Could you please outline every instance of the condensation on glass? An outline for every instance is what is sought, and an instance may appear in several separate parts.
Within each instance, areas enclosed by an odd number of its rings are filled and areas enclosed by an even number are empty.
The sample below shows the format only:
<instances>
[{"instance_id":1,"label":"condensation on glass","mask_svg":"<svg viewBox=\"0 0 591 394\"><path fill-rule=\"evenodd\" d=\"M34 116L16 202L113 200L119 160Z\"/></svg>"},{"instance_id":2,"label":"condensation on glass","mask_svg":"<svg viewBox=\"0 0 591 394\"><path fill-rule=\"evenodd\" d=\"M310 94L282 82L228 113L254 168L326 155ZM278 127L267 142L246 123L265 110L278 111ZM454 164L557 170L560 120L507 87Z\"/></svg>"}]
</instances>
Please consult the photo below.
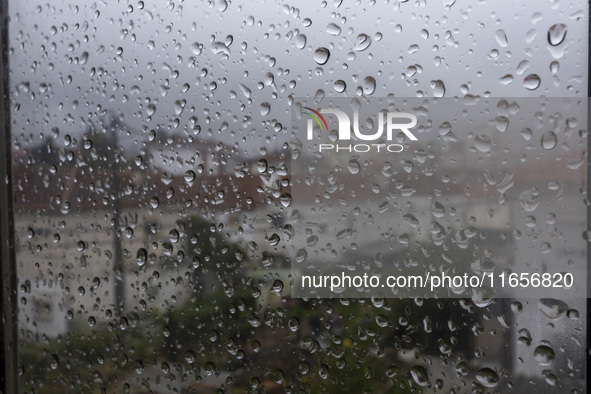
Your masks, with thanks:
<instances>
[{"instance_id":1,"label":"condensation on glass","mask_svg":"<svg viewBox=\"0 0 591 394\"><path fill-rule=\"evenodd\" d=\"M307 258L333 250L322 234L327 223L302 215L291 189L291 165L301 165L292 145L290 111L295 97L308 97L318 103L330 97L586 97L588 4L582 1L519 2L401 1L282 3L272 1L124 2L63 1L51 2L10 2L10 62L12 135L19 302L19 383L21 392L51 393L64 390L86 392L431 392L585 392L585 300L579 299L533 298L497 298L483 304L470 299L384 298L303 299L291 297L290 248L304 238ZM557 142L555 160L566 159L574 169L561 173L541 166L525 187L517 179L501 179L494 168L466 179L462 165L436 183L451 183L463 193L512 184L513 192L559 193L568 182L566 201L584 201L586 185L571 176L586 171L586 151L579 146ZM413 177L441 164L437 143L455 144L445 125L434 132L432 147L390 167L404 176L404 188L376 185L376 194L392 189L393 198L411 188L415 194L448 207L448 189L421 184ZM552 246L552 254L560 255L561 209L538 206L532 212L519 211L520 229L491 230L490 237L536 237ZM527 169L536 167L536 150L517 149L508 141L477 136L467 145L457 145L457 160L480 156L518 159ZM547 130L505 130L523 146L538 149ZM399 219L435 234L447 231L431 215L404 217ZM586 129L563 118L556 141L566 141L560 133L576 133L585 141ZM487 239L465 249L467 260L487 248ZM470 235L469 224L458 220L459 241ZM413 258L413 264L427 264L430 247ZM368 169L361 164L353 170L360 179ZM351 231L350 241L372 235ZM398 245L403 234L391 234Z\"/></svg>"}]
</instances>

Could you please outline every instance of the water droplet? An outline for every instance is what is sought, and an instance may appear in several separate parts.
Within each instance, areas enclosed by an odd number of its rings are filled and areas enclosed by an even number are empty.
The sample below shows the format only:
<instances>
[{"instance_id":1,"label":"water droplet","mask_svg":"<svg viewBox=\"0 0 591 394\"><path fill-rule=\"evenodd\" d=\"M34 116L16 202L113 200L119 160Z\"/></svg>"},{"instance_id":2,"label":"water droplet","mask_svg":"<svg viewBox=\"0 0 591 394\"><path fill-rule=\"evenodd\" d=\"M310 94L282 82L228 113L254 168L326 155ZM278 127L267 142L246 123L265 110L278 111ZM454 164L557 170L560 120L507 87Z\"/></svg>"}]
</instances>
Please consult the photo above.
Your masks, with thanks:
<instances>
[{"instance_id":1,"label":"water droplet","mask_svg":"<svg viewBox=\"0 0 591 394\"><path fill-rule=\"evenodd\" d=\"M539 364L543 366L547 366L551 364L555 357L555 353L553 349L549 346L543 345L539 345L534 351L534 360Z\"/></svg>"},{"instance_id":2,"label":"water droplet","mask_svg":"<svg viewBox=\"0 0 591 394\"><path fill-rule=\"evenodd\" d=\"M360 165L357 160L353 159L351 159L348 163L347 167L350 173L353 174L357 174L359 173L361 168Z\"/></svg>"},{"instance_id":3,"label":"water droplet","mask_svg":"<svg viewBox=\"0 0 591 394\"><path fill-rule=\"evenodd\" d=\"M514 81L513 75L509 74L507 74L505 75L499 79L499 82L503 85L507 85Z\"/></svg>"},{"instance_id":4,"label":"water droplet","mask_svg":"<svg viewBox=\"0 0 591 394\"><path fill-rule=\"evenodd\" d=\"M329 34L334 36L338 36L341 32L341 28L335 24L333 23L331 23L327 25L326 32Z\"/></svg>"},{"instance_id":5,"label":"water droplet","mask_svg":"<svg viewBox=\"0 0 591 394\"><path fill-rule=\"evenodd\" d=\"M383 315L384 314L380 314L376 316L375 320L378 326L384 328L389 326L390 322L387 316Z\"/></svg>"},{"instance_id":6,"label":"water droplet","mask_svg":"<svg viewBox=\"0 0 591 394\"><path fill-rule=\"evenodd\" d=\"M317 105L319 104L322 99L324 99L325 95L325 94L324 90L320 89L318 89L315 94L314 97L314 104Z\"/></svg>"},{"instance_id":7,"label":"water droplet","mask_svg":"<svg viewBox=\"0 0 591 394\"><path fill-rule=\"evenodd\" d=\"M548 31L548 42L553 46L557 46L561 44L565 39L567 32L567 25L560 23L551 26Z\"/></svg>"},{"instance_id":8,"label":"water droplet","mask_svg":"<svg viewBox=\"0 0 591 394\"><path fill-rule=\"evenodd\" d=\"M529 29L531 30L527 31L524 37L526 42L528 43L532 43L535 38L537 34L537 30L535 29Z\"/></svg>"},{"instance_id":9,"label":"water droplet","mask_svg":"<svg viewBox=\"0 0 591 394\"><path fill-rule=\"evenodd\" d=\"M495 32L495 39L500 46L503 47L507 47L508 45L508 40L505 32L503 31L505 30L500 29Z\"/></svg>"},{"instance_id":10,"label":"water droplet","mask_svg":"<svg viewBox=\"0 0 591 394\"><path fill-rule=\"evenodd\" d=\"M50 361L50 365L51 369L55 370L56 369L59 367L59 359L57 355L52 353Z\"/></svg>"},{"instance_id":11,"label":"water droplet","mask_svg":"<svg viewBox=\"0 0 591 394\"><path fill-rule=\"evenodd\" d=\"M179 241L180 237L179 231L175 229L171 229L169 233L169 238L172 243L176 243Z\"/></svg>"},{"instance_id":12,"label":"water droplet","mask_svg":"<svg viewBox=\"0 0 591 394\"><path fill-rule=\"evenodd\" d=\"M176 100L174 104L174 112L177 116L181 115L183 111L186 104L186 101L184 100Z\"/></svg>"},{"instance_id":13,"label":"water droplet","mask_svg":"<svg viewBox=\"0 0 591 394\"><path fill-rule=\"evenodd\" d=\"M271 246L275 246L280 242L280 238L278 234L274 233L270 238L269 236L268 242L269 242Z\"/></svg>"},{"instance_id":14,"label":"water droplet","mask_svg":"<svg viewBox=\"0 0 591 394\"><path fill-rule=\"evenodd\" d=\"M194 42L191 47L192 53L195 55L200 55L202 52L202 48L203 48L202 44L198 43L199 42Z\"/></svg>"},{"instance_id":15,"label":"water droplet","mask_svg":"<svg viewBox=\"0 0 591 394\"><path fill-rule=\"evenodd\" d=\"M511 304L511 309L513 313L517 315L518 314L522 313L523 309L523 306L521 302L516 301L512 303Z\"/></svg>"},{"instance_id":16,"label":"water droplet","mask_svg":"<svg viewBox=\"0 0 591 394\"><path fill-rule=\"evenodd\" d=\"M463 376L468 374L469 372L469 367L466 361L462 361L457 364L456 363L455 369L458 374L458 376Z\"/></svg>"},{"instance_id":17,"label":"water droplet","mask_svg":"<svg viewBox=\"0 0 591 394\"><path fill-rule=\"evenodd\" d=\"M196 359L196 354L191 350L189 350L185 352L184 357L186 361L190 364L194 363Z\"/></svg>"},{"instance_id":18,"label":"water droplet","mask_svg":"<svg viewBox=\"0 0 591 394\"><path fill-rule=\"evenodd\" d=\"M368 95L370 95L374 93L376 88L376 81L372 76L368 76L364 78L363 83L363 94Z\"/></svg>"},{"instance_id":19,"label":"water droplet","mask_svg":"<svg viewBox=\"0 0 591 394\"><path fill-rule=\"evenodd\" d=\"M497 373L493 370L489 368L482 368L477 372L475 376L478 381L479 382L486 387L495 387L499 381L499 377Z\"/></svg>"},{"instance_id":20,"label":"water droplet","mask_svg":"<svg viewBox=\"0 0 591 394\"><path fill-rule=\"evenodd\" d=\"M146 249L144 248L140 248L137 252L136 259L138 266L142 267L147 262L148 254Z\"/></svg>"},{"instance_id":21,"label":"water droplet","mask_svg":"<svg viewBox=\"0 0 591 394\"><path fill-rule=\"evenodd\" d=\"M277 279L275 280L274 280L271 288L272 292L276 293L277 294L281 294L281 291L282 293L284 287L284 283L281 280Z\"/></svg>"},{"instance_id":22,"label":"water droplet","mask_svg":"<svg viewBox=\"0 0 591 394\"><path fill-rule=\"evenodd\" d=\"M338 80L334 82L334 89L339 93L341 93L345 91L346 87L346 83L342 80Z\"/></svg>"},{"instance_id":23,"label":"water droplet","mask_svg":"<svg viewBox=\"0 0 591 394\"><path fill-rule=\"evenodd\" d=\"M269 114L271 109L271 107L269 103L267 102L262 102L260 106L260 112L262 116L265 116Z\"/></svg>"},{"instance_id":24,"label":"water droplet","mask_svg":"<svg viewBox=\"0 0 591 394\"><path fill-rule=\"evenodd\" d=\"M544 150L550 150L557 146L557 135L552 131L548 131L542 136L541 140L541 144Z\"/></svg>"},{"instance_id":25,"label":"water droplet","mask_svg":"<svg viewBox=\"0 0 591 394\"><path fill-rule=\"evenodd\" d=\"M264 159L259 159L257 163L257 169L261 174L266 172L268 167L268 164L266 160Z\"/></svg>"},{"instance_id":26,"label":"water droplet","mask_svg":"<svg viewBox=\"0 0 591 394\"><path fill-rule=\"evenodd\" d=\"M330 56L330 52L327 48L323 47L319 47L319 48L315 50L314 55L313 57L317 64L322 65L326 64Z\"/></svg>"},{"instance_id":27,"label":"water droplet","mask_svg":"<svg viewBox=\"0 0 591 394\"><path fill-rule=\"evenodd\" d=\"M541 372L544 375L546 383L551 386L554 387L557 385L558 381L558 377L552 373L551 372L550 370L545 370Z\"/></svg>"},{"instance_id":28,"label":"water droplet","mask_svg":"<svg viewBox=\"0 0 591 394\"><path fill-rule=\"evenodd\" d=\"M295 258L296 260L296 262L301 263L305 261L307 257L307 252L304 248L300 248L302 249L297 250Z\"/></svg>"},{"instance_id":29,"label":"water droplet","mask_svg":"<svg viewBox=\"0 0 591 394\"><path fill-rule=\"evenodd\" d=\"M212 45L211 49L214 54L222 54L222 58L227 58L230 56L231 52L229 48L222 42L213 42Z\"/></svg>"},{"instance_id":30,"label":"water droplet","mask_svg":"<svg viewBox=\"0 0 591 394\"><path fill-rule=\"evenodd\" d=\"M519 196L519 201L524 210L528 212L534 211L538 206L541 200L541 197L538 189L536 187L523 191Z\"/></svg>"},{"instance_id":31,"label":"water droplet","mask_svg":"<svg viewBox=\"0 0 591 394\"><path fill-rule=\"evenodd\" d=\"M484 153L489 152L490 152L491 148L491 140L489 136L481 134L476 137L475 138L475 146L477 150Z\"/></svg>"},{"instance_id":32,"label":"water droplet","mask_svg":"<svg viewBox=\"0 0 591 394\"><path fill-rule=\"evenodd\" d=\"M302 34L298 34L300 35L296 36L295 41L296 48L301 49L305 48L307 42L307 38L306 35Z\"/></svg>"},{"instance_id":33,"label":"water droplet","mask_svg":"<svg viewBox=\"0 0 591 394\"><path fill-rule=\"evenodd\" d=\"M294 332L298 331L300 328L300 323L298 318L296 317L291 317L288 321L288 326L291 331Z\"/></svg>"},{"instance_id":34,"label":"water droplet","mask_svg":"<svg viewBox=\"0 0 591 394\"><path fill-rule=\"evenodd\" d=\"M520 132L520 135L527 141L529 141L532 137L533 134L531 129L526 127L527 128L523 128Z\"/></svg>"},{"instance_id":35,"label":"water droplet","mask_svg":"<svg viewBox=\"0 0 591 394\"><path fill-rule=\"evenodd\" d=\"M509 120L510 119L505 116L497 116L495 119L495 126L502 134L506 131L509 126Z\"/></svg>"},{"instance_id":36,"label":"water droplet","mask_svg":"<svg viewBox=\"0 0 591 394\"><path fill-rule=\"evenodd\" d=\"M427 373L424 367L420 366L413 366L410 371L410 373L414 382L420 386L427 386L429 382L428 380Z\"/></svg>"},{"instance_id":37,"label":"water droplet","mask_svg":"<svg viewBox=\"0 0 591 394\"><path fill-rule=\"evenodd\" d=\"M435 81L431 81L431 88L433 91L433 96L436 97L444 97L445 95L446 90L443 81L439 80L433 80Z\"/></svg>"},{"instance_id":38,"label":"water droplet","mask_svg":"<svg viewBox=\"0 0 591 394\"><path fill-rule=\"evenodd\" d=\"M445 210L444 206L440 203L436 201L432 205L432 209L431 211L434 217L440 218L444 216L445 214Z\"/></svg>"},{"instance_id":39,"label":"water droplet","mask_svg":"<svg viewBox=\"0 0 591 394\"><path fill-rule=\"evenodd\" d=\"M397 375L398 371L398 367L395 365L390 365L386 370L385 372L387 377L391 379L393 378Z\"/></svg>"},{"instance_id":40,"label":"water droplet","mask_svg":"<svg viewBox=\"0 0 591 394\"><path fill-rule=\"evenodd\" d=\"M240 89L243 94L246 98L250 98L251 96L251 89L249 88L245 85L241 83L240 82L239 87Z\"/></svg>"},{"instance_id":41,"label":"water droplet","mask_svg":"<svg viewBox=\"0 0 591 394\"><path fill-rule=\"evenodd\" d=\"M280 197L280 201L282 206L284 207L288 207L291 205L292 201L292 197L291 195L287 193L283 193Z\"/></svg>"},{"instance_id":42,"label":"water droplet","mask_svg":"<svg viewBox=\"0 0 591 394\"><path fill-rule=\"evenodd\" d=\"M538 88L540 86L541 82L541 81L540 77L536 74L530 74L524 78L523 85L526 89L530 90L534 90Z\"/></svg>"},{"instance_id":43,"label":"water droplet","mask_svg":"<svg viewBox=\"0 0 591 394\"><path fill-rule=\"evenodd\" d=\"M185 172L184 177L185 181L189 184L193 184L192 183L195 179L196 175L194 171L190 170L189 170Z\"/></svg>"},{"instance_id":44,"label":"water droplet","mask_svg":"<svg viewBox=\"0 0 591 394\"><path fill-rule=\"evenodd\" d=\"M569 309L567 304L564 302L556 299L548 298L543 298L538 303L540 310L548 319L557 319L563 316L567 311Z\"/></svg>"},{"instance_id":45,"label":"water droplet","mask_svg":"<svg viewBox=\"0 0 591 394\"><path fill-rule=\"evenodd\" d=\"M403 163L403 168L405 172L410 173L414 169L414 165L412 161L408 160Z\"/></svg>"},{"instance_id":46,"label":"water droplet","mask_svg":"<svg viewBox=\"0 0 591 394\"><path fill-rule=\"evenodd\" d=\"M174 195L174 189L171 187L169 187L166 191L166 195L167 199L171 199Z\"/></svg>"},{"instance_id":47,"label":"water droplet","mask_svg":"<svg viewBox=\"0 0 591 394\"><path fill-rule=\"evenodd\" d=\"M155 115L154 114L156 110L156 106L153 104L148 104L146 107L146 114L149 116Z\"/></svg>"},{"instance_id":48,"label":"water droplet","mask_svg":"<svg viewBox=\"0 0 591 394\"><path fill-rule=\"evenodd\" d=\"M410 227L417 228L419 224L419 223L418 219L413 215L411 214L407 214L403 216L403 220L410 224L412 226Z\"/></svg>"},{"instance_id":49,"label":"water droplet","mask_svg":"<svg viewBox=\"0 0 591 394\"><path fill-rule=\"evenodd\" d=\"M79 64L82 65L86 64L88 59L89 54L86 51L82 53L79 59Z\"/></svg>"},{"instance_id":50,"label":"water droplet","mask_svg":"<svg viewBox=\"0 0 591 394\"><path fill-rule=\"evenodd\" d=\"M519 75L522 75L529 67L529 62L526 60L522 60L518 65L516 69L516 73Z\"/></svg>"},{"instance_id":51,"label":"water droplet","mask_svg":"<svg viewBox=\"0 0 591 394\"><path fill-rule=\"evenodd\" d=\"M218 12L223 12L227 10L228 4L226 0L217 0L217 8Z\"/></svg>"},{"instance_id":52,"label":"water droplet","mask_svg":"<svg viewBox=\"0 0 591 394\"><path fill-rule=\"evenodd\" d=\"M370 45L371 43L371 39L368 35L364 34L359 34L356 39L353 49L356 51L363 51L367 49Z\"/></svg>"},{"instance_id":53,"label":"water droplet","mask_svg":"<svg viewBox=\"0 0 591 394\"><path fill-rule=\"evenodd\" d=\"M152 197L150 200L150 206L154 209L158 208L159 204L159 201L157 197Z\"/></svg>"},{"instance_id":54,"label":"water droplet","mask_svg":"<svg viewBox=\"0 0 591 394\"><path fill-rule=\"evenodd\" d=\"M164 171L161 176L161 180L165 185L169 185L174 179L173 175L171 173Z\"/></svg>"}]
</instances>

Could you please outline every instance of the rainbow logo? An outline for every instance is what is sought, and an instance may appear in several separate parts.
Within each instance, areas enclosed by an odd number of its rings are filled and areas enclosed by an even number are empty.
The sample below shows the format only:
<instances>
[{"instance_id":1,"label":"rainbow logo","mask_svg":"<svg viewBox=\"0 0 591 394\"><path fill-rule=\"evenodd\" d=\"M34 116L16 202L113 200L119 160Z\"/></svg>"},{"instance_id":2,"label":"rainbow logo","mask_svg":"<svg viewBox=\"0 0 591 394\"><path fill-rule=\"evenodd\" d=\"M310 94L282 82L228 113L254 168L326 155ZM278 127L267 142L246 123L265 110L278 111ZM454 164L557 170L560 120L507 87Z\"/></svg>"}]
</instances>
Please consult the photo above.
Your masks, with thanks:
<instances>
[{"instance_id":1,"label":"rainbow logo","mask_svg":"<svg viewBox=\"0 0 591 394\"><path fill-rule=\"evenodd\" d=\"M316 121L322 131L322 124L320 121L321 119L324 124L325 130L328 130L327 123L322 115L317 111L311 108L307 107L303 107L303 109L307 110L312 112L313 113L306 112L302 112L305 114L310 116Z\"/></svg>"}]
</instances>

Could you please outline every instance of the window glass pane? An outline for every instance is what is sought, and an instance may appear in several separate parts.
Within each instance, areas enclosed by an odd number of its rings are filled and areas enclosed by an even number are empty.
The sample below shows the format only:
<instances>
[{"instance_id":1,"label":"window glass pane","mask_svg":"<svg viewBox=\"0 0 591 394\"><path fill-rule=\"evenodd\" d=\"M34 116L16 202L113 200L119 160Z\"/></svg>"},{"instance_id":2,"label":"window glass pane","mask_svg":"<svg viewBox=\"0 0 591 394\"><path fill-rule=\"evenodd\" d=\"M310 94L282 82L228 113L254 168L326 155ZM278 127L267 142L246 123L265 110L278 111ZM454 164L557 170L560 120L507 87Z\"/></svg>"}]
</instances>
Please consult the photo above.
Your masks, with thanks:
<instances>
[{"instance_id":1,"label":"window glass pane","mask_svg":"<svg viewBox=\"0 0 591 394\"><path fill-rule=\"evenodd\" d=\"M587 97L588 2L477 1L316 1L309 4L268 1L146 2L40 1L10 2L10 70L16 248L19 286L19 383L21 391L47 393L65 390L87 392L419 392L585 392L585 298L499 298L483 304L467 298L308 298L291 297L291 263L324 254L361 260L377 251L367 249L372 241L384 240L384 232L364 231L365 211L344 231L327 240L341 217L312 216L309 204L292 191L292 170L310 165L298 153L291 124L292 105L302 96L321 108L330 98L507 98L533 97L578 98ZM426 231L429 249L405 245L405 233L393 228L390 243L404 247L382 261L407 261L426 272L443 234L453 247L467 241L458 258L473 263L491 249L525 236L537 250L505 251L521 265L540 253L564 265L587 258L580 228L585 228L586 111L582 119L556 117L557 128L506 129L503 138L488 140L479 134L456 151L441 153L441 143L456 144L445 125L433 124L433 142L413 147L411 158L389 162L393 178L376 185L368 204L381 203L392 188L389 210L381 212L415 231ZM514 224L473 235L471 223L491 214L479 205L441 225L437 219L458 193L464 198L485 189L523 201ZM557 171L536 164L536 153L552 146ZM406 212L409 191L433 205ZM446 177L437 169L437 182L425 183L431 168L456 168ZM358 245L357 254L345 254L336 244ZM481 172L481 159L503 165ZM345 170L353 174L364 165L362 161ZM330 185L331 173L321 172L325 186Z\"/></svg>"}]
</instances>

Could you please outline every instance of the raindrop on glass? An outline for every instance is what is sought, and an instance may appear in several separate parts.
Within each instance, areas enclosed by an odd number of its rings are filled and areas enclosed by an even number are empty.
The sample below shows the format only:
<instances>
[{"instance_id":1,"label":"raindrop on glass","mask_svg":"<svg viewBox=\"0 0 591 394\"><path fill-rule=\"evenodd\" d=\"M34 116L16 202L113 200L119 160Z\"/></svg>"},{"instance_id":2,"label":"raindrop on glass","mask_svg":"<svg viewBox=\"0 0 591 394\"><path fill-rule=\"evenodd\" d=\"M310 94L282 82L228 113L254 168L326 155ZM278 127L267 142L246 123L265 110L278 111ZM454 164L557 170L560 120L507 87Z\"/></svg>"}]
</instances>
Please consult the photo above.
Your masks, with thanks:
<instances>
[{"instance_id":1,"label":"raindrop on glass","mask_svg":"<svg viewBox=\"0 0 591 394\"><path fill-rule=\"evenodd\" d=\"M541 140L541 144L544 150L550 150L554 148L557 144L557 138L556 134L552 131L548 131L542 136Z\"/></svg>"},{"instance_id":2,"label":"raindrop on glass","mask_svg":"<svg viewBox=\"0 0 591 394\"><path fill-rule=\"evenodd\" d=\"M330 56L330 52L327 48L323 47L319 47L321 48L316 49L314 53L314 59L317 64L322 65L326 64Z\"/></svg>"},{"instance_id":3,"label":"raindrop on glass","mask_svg":"<svg viewBox=\"0 0 591 394\"><path fill-rule=\"evenodd\" d=\"M548 31L548 40L549 44L553 46L557 46L561 44L565 40L567 32L567 25L560 23L551 26Z\"/></svg>"},{"instance_id":4,"label":"raindrop on glass","mask_svg":"<svg viewBox=\"0 0 591 394\"><path fill-rule=\"evenodd\" d=\"M534 90L538 88L540 86L541 82L541 81L540 77L536 74L530 74L524 78L523 85L526 89L530 90Z\"/></svg>"}]
</instances>

